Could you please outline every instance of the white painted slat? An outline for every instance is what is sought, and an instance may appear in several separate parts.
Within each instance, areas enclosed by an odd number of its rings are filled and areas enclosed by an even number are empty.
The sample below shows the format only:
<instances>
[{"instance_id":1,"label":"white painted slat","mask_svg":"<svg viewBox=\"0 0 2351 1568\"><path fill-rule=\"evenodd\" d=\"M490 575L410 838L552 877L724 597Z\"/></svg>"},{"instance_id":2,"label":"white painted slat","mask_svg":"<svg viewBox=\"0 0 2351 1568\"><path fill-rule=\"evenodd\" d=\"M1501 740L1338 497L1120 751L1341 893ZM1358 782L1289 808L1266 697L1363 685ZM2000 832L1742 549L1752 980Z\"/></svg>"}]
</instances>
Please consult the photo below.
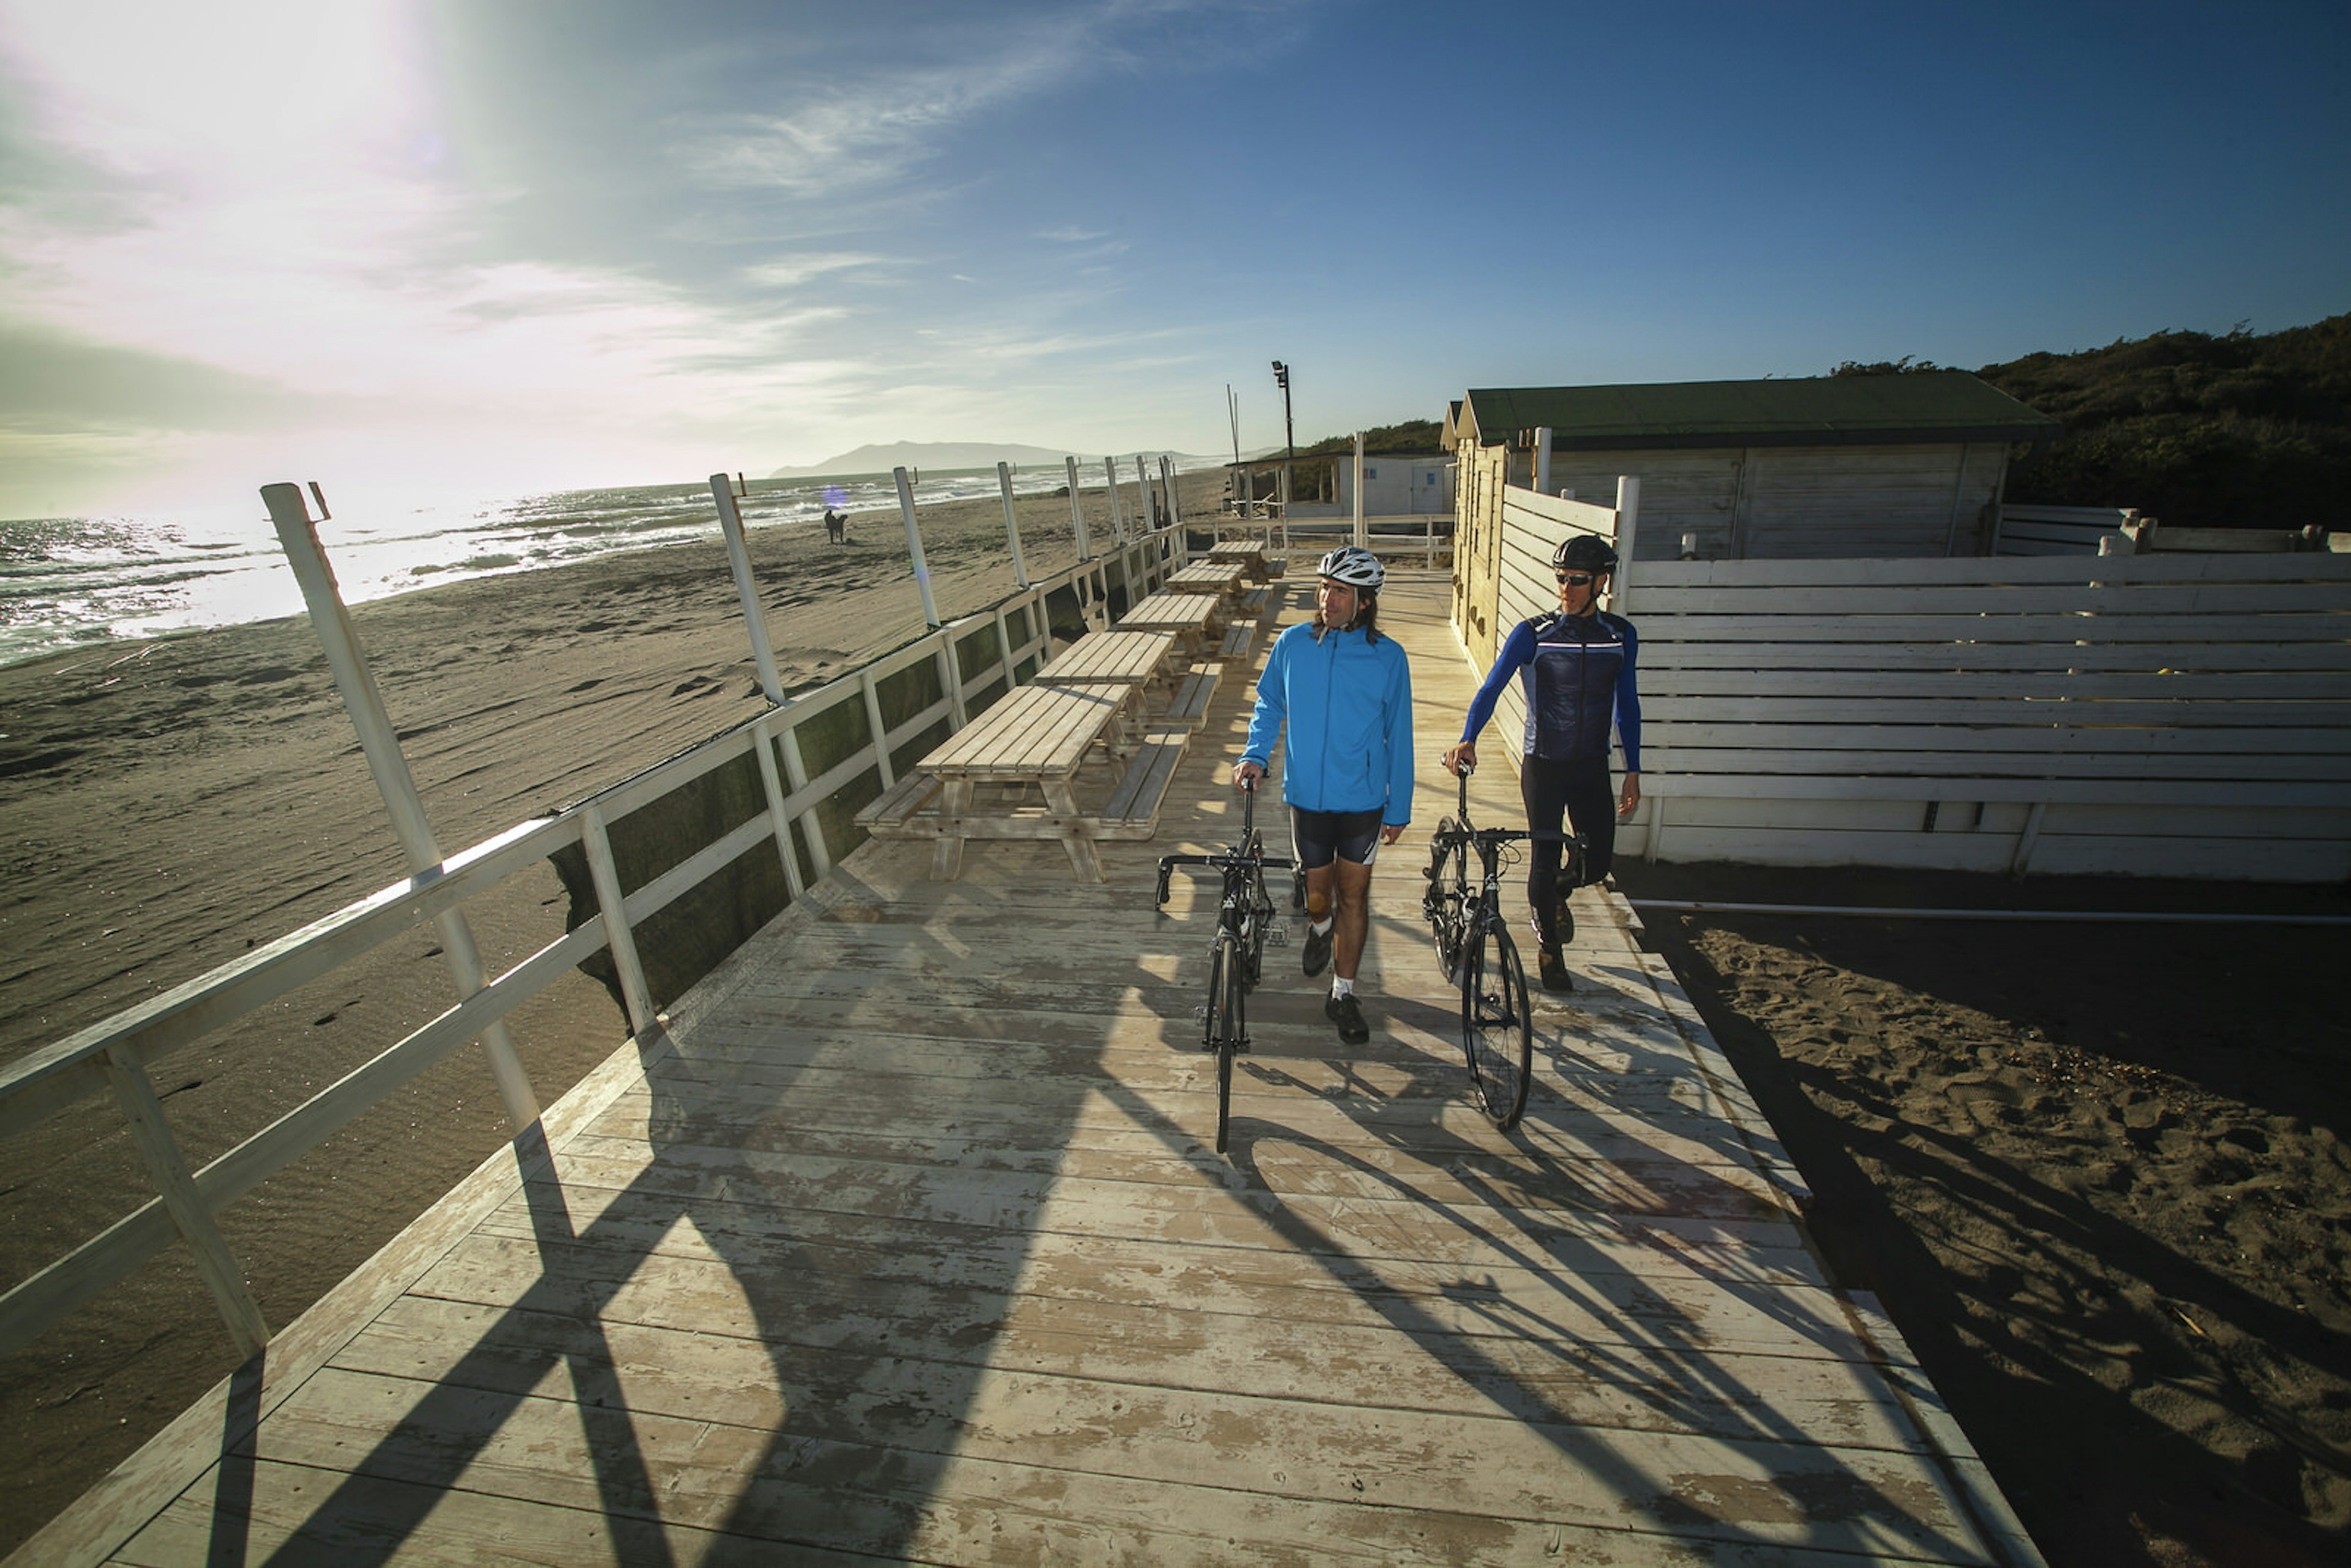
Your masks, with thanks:
<instances>
[{"instance_id":1,"label":"white painted slat","mask_svg":"<svg viewBox=\"0 0 2351 1568\"><path fill-rule=\"evenodd\" d=\"M1829 771L1885 779L1966 776L1990 779L2030 778L2061 770L2066 779L2087 782L2129 779L2227 779L2257 770L2262 779L2304 782L2335 790L2342 800L2351 802L2351 783L2338 757L2272 754L2260 758L2258 769L2248 769L2244 753L2210 756L2191 753L2149 756L2074 749L2062 753L2006 750L1915 749L1828 751L1749 747L1686 747L1662 743L1653 746L1644 738L1644 769L1691 777L1716 772L1813 774ZM1958 737L1951 731L1938 733L1938 745L1950 747Z\"/></svg>"},{"instance_id":2,"label":"white painted slat","mask_svg":"<svg viewBox=\"0 0 2351 1568\"><path fill-rule=\"evenodd\" d=\"M1649 681L1649 674L1677 668L1734 668L1761 673L1782 669L1867 669L2006 672L2022 670L2147 671L2150 666L2184 672L2291 670L2341 671L2351 669L2351 643L2314 642L2288 643L2239 643L2099 645L2051 643L1986 643L1978 644L1875 643L1792 644L1782 642L1656 643L1645 636L1639 651L1644 689L1670 689L1670 683Z\"/></svg>"},{"instance_id":3,"label":"white painted slat","mask_svg":"<svg viewBox=\"0 0 2351 1568\"><path fill-rule=\"evenodd\" d=\"M1724 796L1796 800L1912 800L2128 803L2177 805L2265 806L2335 810L2351 803L2351 786L2332 782L2218 779L2030 778L1895 776L1742 771L1695 774L1659 769L1642 774L1644 798Z\"/></svg>"},{"instance_id":4,"label":"white painted slat","mask_svg":"<svg viewBox=\"0 0 2351 1568\"><path fill-rule=\"evenodd\" d=\"M2346 617L2343 585L2326 582L2247 583L2192 581L2180 583L1873 585L1825 589L1782 588L1761 595L1752 588L1656 589L1644 582L1640 609L1643 624L1679 616L1761 612L1800 617L1828 612L1841 617L1926 614L2002 615L2158 614L2185 616L2232 613L2309 613ZM1833 628L1813 627L1813 636L1834 636ZM1802 638L1803 629L1791 626L1791 632Z\"/></svg>"},{"instance_id":5,"label":"white painted slat","mask_svg":"<svg viewBox=\"0 0 2351 1568\"><path fill-rule=\"evenodd\" d=\"M1654 702L1702 701L1713 696L1744 696L1759 702L1830 696L1851 702L1943 697L1997 699L2029 697L2101 701L2140 700L2164 703L2194 700L2202 707L2228 708L2243 704L2339 704L2351 702L2351 673L2298 670L2190 672L2051 670L1998 673L1879 669L1778 670L1761 682L1753 669L1677 665L1669 683L1651 682L1643 695L1645 715Z\"/></svg>"},{"instance_id":6,"label":"white painted slat","mask_svg":"<svg viewBox=\"0 0 2351 1568\"><path fill-rule=\"evenodd\" d=\"M2351 627L2351 616L2302 613L2272 615L2220 614L2186 620L2177 616L2122 613L2086 615L1844 615L1824 602L1817 611L1791 615L1729 613L1641 622L1644 645L1666 642L1871 643L1949 644L2033 643L2072 644L2143 643L2189 647L2201 642L2325 643L2342 646Z\"/></svg>"},{"instance_id":7,"label":"white painted slat","mask_svg":"<svg viewBox=\"0 0 2351 1568\"><path fill-rule=\"evenodd\" d=\"M1659 560L1644 564L1643 590L1724 586L1773 590L1808 585L1879 587L1901 584L2064 584L2095 580L2108 583L2237 582L2351 584L2351 557L2318 551L2281 555L2143 555L2098 559L2093 563L2074 559L1834 559L1802 560Z\"/></svg>"},{"instance_id":8,"label":"white painted slat","mask_svg":"<svg viewBox=\"0 0 2351 1568\"><path fill-rule=\"evenodd\" d=\"M2351 768L2338 759L2351 755L2351 727L2294 727L2133 726L2102 724L2095 705L2067 705L2066 716L2035 727L1986 721L1980 724L1790 724L1767 722L1678 721L1645 728L1645 754L1726 749L1753 752L1868 752L1893 756L1916 746L1957 755L2027 754L2043 765L2063 758L2094 756L2147 758L2283 757L2338 758L2326 773L2351 781ZM1822 765L1843 765L1846 758L1820 757Z\"/></svg>"},{"instance_id":9,"label":"white painted slat","mask_svg":"<svg viewBox=\"0 0 2351 1568\"><path fill-rule=\"evenodd\" d=\"M2155 726L2183 728L2310 729L2351 733L2351 704L2249 700L2226 702L2188 700L2142 701L2091 698L2068 688L2065 694L2039 696L1924 697L1885 695L1798 696L1779 694L1644 695L1644 725L1671 726L1687 744L1683 726L1739 724L1904 725L1975 725ZM2342 746L2351 749L2351 734L2345 734Z\"/></svg>"}]
</instances>

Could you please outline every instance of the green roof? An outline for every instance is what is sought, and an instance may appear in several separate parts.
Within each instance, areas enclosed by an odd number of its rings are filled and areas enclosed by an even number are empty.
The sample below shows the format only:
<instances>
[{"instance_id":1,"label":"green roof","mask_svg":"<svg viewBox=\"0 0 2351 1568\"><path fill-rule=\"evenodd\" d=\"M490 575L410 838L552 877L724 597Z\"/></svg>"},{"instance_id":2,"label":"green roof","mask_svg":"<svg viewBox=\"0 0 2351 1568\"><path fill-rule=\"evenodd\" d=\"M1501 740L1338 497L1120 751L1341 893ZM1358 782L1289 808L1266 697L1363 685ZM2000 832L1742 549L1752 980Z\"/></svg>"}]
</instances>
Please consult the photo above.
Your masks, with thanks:
<instances>
[{"instance_id":1,"label":"green roof","mask_svg":"<svg viewBox=\"0 0 2351 1568\"><path fill-rule=\"evenodd\" d=\"M1554 451L1774 445L2015 442L2054 435L2060 423L1965 371L1923 371L1898 374L1753 381L1470 390L1465 397L1459 425L1484 445L1510 441L1520 432L1550 426Z\"/></svg>"}]
</instances>

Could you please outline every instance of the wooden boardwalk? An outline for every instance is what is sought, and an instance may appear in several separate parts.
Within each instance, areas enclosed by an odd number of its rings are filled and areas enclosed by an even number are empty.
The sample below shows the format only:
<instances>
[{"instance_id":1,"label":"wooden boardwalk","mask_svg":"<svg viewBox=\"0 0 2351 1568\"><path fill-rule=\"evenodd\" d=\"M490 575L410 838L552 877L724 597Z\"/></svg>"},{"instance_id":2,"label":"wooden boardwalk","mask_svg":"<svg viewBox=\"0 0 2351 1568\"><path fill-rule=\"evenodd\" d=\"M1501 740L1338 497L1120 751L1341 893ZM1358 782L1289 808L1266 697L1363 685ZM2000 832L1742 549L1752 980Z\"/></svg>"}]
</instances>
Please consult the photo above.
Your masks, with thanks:
<instances>
[{"instance_id":1,"label":"wooden boardwalk","mask_svg":"<svg viewBox=\"0 0 2351 1568\"><path fill-rule=\"evenodd\" d=\"M1290 948L1271 947L1237 1084L1233 1157L1216 1156L1213 1063L1195 1050L1212 887L1179 873L1165 914L1151 906L1156 855L1226 842L1238 814L1228 787L1255 673L1233 662L1152 842L1103 844L1104 883L1078 883L1052 843L974 844L957 883L928 882L929 845L871 843L676 1009L667 1035L623 1051L548 1114L545 1157L499 1156L26 1549L24 1561L125 1563L967 1563L2038 1562L1891 1325L1827 1281L1800 1231L1798 1177L1621 899L1578 894L1574 997L1541 999L1536 1083L1522 1128L1500 1136L1475 1112L1460 1066L1453 1008L1417 913L1426 832L1453 800L1436 758L1471 689L1436 584L1396 583L1382 621L1413 652L1423 768L1415 829L1382 860L1364 980L1372 1043L1342 1049ZM1512 776L1498 767L1477 782L1481 821L1514 814Z\"/></svg>"}]
</instances>

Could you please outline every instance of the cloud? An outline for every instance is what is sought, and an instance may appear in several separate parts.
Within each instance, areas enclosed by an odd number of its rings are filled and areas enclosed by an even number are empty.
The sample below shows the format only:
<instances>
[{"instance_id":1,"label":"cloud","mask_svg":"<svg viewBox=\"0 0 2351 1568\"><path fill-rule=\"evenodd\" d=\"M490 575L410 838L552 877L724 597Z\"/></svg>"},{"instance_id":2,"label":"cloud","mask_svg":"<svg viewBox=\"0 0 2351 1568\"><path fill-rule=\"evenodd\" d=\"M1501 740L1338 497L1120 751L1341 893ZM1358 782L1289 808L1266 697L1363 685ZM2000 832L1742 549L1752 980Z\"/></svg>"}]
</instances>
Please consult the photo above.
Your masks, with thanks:
<instances>
[{"instance_id":1,"label":"cloud","mask_svg":"<svg viewBox=\"0 0 2351 1568\"><path fill-rule=\"evenodd\" d=\"M741 275L745 281L761 288L792 289L831 274L886 269L895 265L891 257L865 253L843 252L810 254L778 257L744 268Z\"/></svg>"}]
</instances>

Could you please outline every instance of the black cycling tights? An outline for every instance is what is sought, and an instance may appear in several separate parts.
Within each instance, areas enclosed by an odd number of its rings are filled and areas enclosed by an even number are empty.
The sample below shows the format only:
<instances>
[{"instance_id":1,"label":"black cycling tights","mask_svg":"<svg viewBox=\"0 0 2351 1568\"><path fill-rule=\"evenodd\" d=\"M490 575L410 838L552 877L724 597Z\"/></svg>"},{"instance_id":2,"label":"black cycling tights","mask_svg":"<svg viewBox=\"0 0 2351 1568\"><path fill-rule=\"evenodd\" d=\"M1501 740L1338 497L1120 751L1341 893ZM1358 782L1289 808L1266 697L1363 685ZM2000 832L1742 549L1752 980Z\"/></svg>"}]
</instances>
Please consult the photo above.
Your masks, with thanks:
<instances>
[{"instance_id":1,"label":"black cycling tights","mask_svg":"<svg viewBox=\"0 0 2351 1568\"><path fill-rule=\"evenodd\" d=\"M1591 761L1556 761L1531 756L1522 758L1521 789L1529 827L1533 831L1559 831L1562 823L1586 841L1586 861L1583 879L1585 883L1599 882L1611 869L1616 815L1612 777L1605 758ZM1554 901L1569 890L1558 886L1564 846L1557 841L1529 843L1528 897L1545 946L1557 945L1552 918Z\"/></svg>"}]
</instances>

